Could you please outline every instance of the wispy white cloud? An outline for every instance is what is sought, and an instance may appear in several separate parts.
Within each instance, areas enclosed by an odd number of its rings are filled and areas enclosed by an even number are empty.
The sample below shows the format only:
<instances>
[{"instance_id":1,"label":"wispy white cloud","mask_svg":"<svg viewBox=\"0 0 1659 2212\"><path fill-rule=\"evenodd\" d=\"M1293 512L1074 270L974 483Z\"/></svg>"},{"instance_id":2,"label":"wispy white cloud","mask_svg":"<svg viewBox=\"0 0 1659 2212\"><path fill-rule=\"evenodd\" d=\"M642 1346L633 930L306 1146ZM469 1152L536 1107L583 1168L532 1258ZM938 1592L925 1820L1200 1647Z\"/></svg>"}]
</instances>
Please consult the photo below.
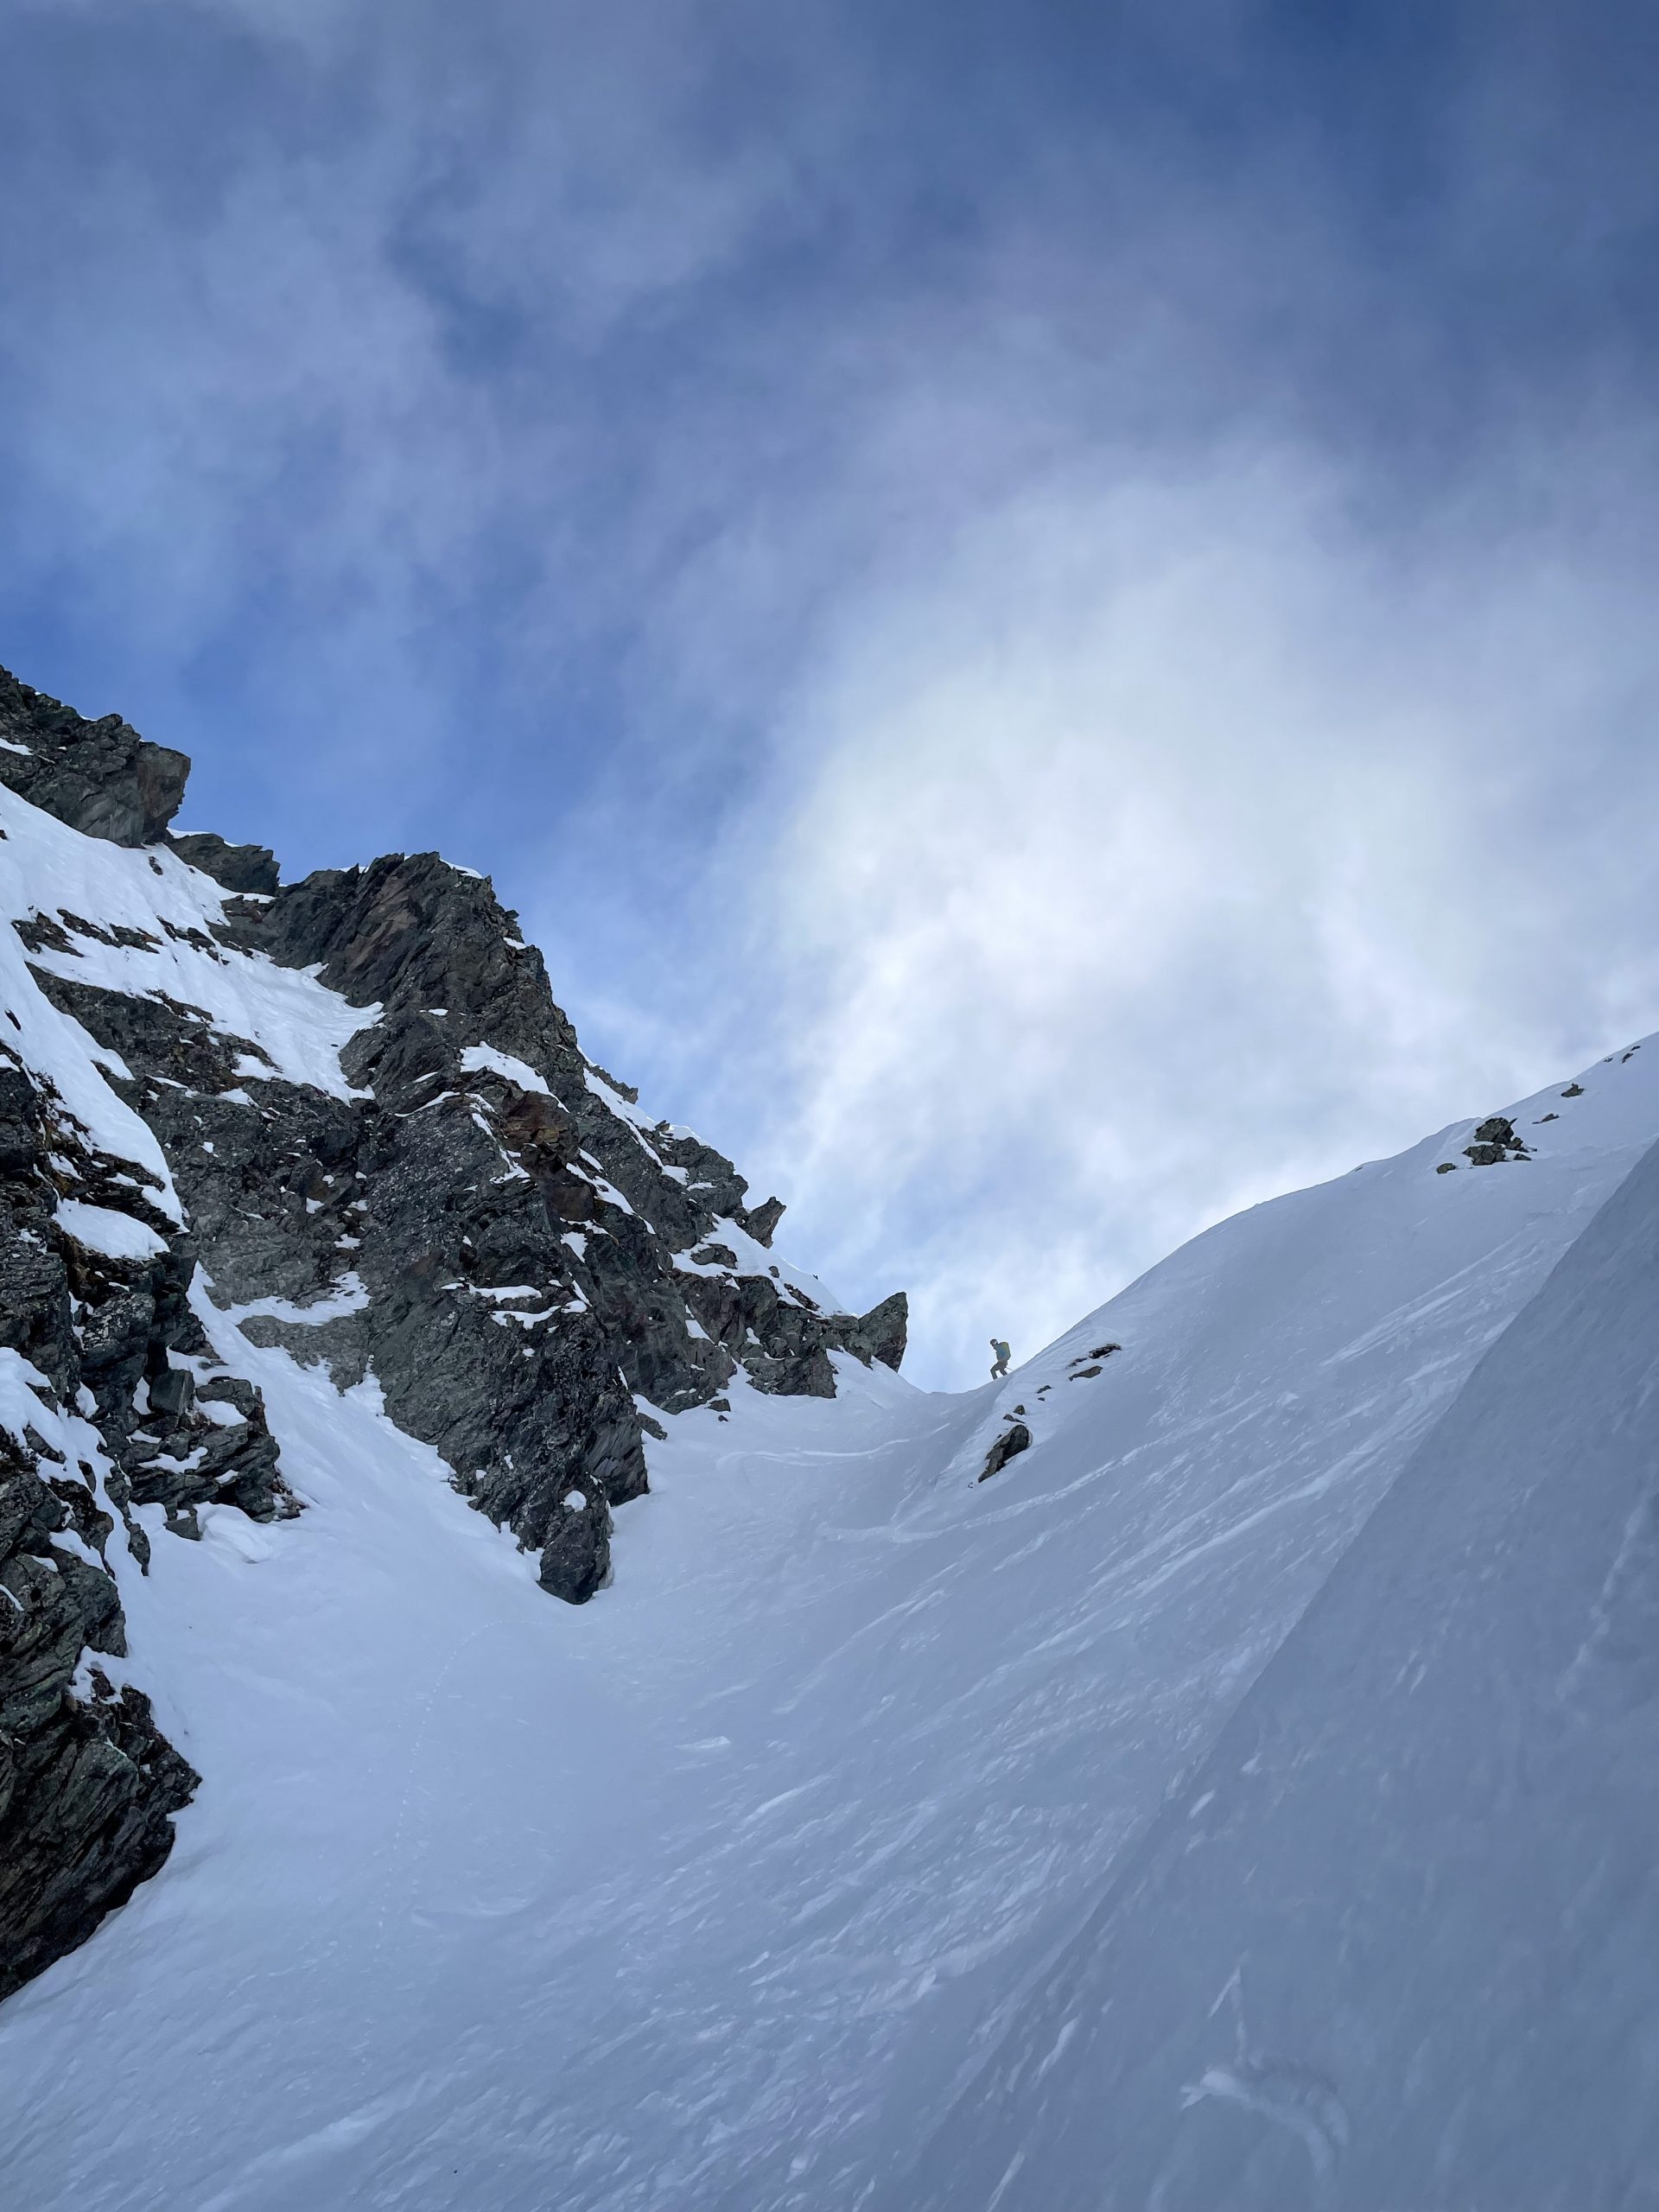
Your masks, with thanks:
<instances>
[{"instance_id":1,"label":"wispy white cloud","mask_svg":"<svg viewBox=\"0 0 1659 2212\"><path fill-rule=\"evenodd\" d=\"M1659 955L1650 907L1659 747L1630 745L1630 702L1653 697L1659 654L1629 569L1599 537L1609 456L1586 444L1527 528L1477 502L1382 546L1357 524L1337 483L1299 453L1219 456L1187 476L1150 483L1086 461L981 518L922 575L875 577L844 601L822 661L803 673L785 737L796 767L757 810L752 893L773 947L760 989L789 1084L761 1154L798 1199L797 1237L864 1287L891 1275L918 1285L921 1372L961 1375L995 1325L1033 1345L1187 1235L1242 1205L1402 1145L1459 1113L1484 1110L1659 1020Z\"/></svg>"},{"instance_id":2,"label":"wispy white cloud","mask_svg":"<svg viewBox=\"0 0 1659 2212\"><path fill-rule=\"evenodd\" d=\"M8 453L16 462L25 595L46 575L124 683L80 703L140 712L151 680L200 709L198 815L311 861L435 842L497 871L601 1052L791 1200L791 1236L849 1293L917 1292L918 1373L969 1373L993 1325L1028 1347L1207 1218L1496 1101L1658 1018L1650 909L1652 442L1643 427L1637 311L1599 314L1642 238L1648 115L1531 7L1396 75L1383 130L1363 53L1345 77L1271 39L1261 10L1109 10L1073 69L1057 58L1084 12L480 0L90 0L18 14L86 41L20 103L1 156L31 220L6 232ZM1573 118L1592 93L1609 124L1591 145Z\"/></svg>"}]
</instances>

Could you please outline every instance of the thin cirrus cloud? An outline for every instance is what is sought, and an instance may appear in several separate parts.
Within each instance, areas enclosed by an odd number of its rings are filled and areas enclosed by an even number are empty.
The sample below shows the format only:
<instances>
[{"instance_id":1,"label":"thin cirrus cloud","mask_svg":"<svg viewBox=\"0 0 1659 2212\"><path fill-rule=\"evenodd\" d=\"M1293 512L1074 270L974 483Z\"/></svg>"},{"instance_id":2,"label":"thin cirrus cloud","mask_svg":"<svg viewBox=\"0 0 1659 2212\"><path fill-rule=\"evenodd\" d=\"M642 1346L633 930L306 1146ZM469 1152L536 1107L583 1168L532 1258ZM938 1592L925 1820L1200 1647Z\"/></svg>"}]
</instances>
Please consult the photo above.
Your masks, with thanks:
<instances>
[{"instance_id":1,"label":"thin cirrus cloud","mask_svg":"<svg viewBox=\"0 0 1659 2212\"><path fill-rule=\"evenodd\" d=\"M1495 1102L1659 1019L1649 931L1651 463L1643 365L1652 334L1643 11L1616 4L1589 26L1537 4L1319 12L1227 0L1176 13L1142 5L679 6L67 0L15 10L1 232L0 445L15 526L0 550L1 658L94 711L115 705L197 754L194 818L276 842L291 869L434 843L490 870L540 939L592 1048L791 1199L793 1248L856 1300L911 1287L921 1380L970 1376L993 1326L1027 1350L1207 1219Z\"/></svg>"}]
</instances>

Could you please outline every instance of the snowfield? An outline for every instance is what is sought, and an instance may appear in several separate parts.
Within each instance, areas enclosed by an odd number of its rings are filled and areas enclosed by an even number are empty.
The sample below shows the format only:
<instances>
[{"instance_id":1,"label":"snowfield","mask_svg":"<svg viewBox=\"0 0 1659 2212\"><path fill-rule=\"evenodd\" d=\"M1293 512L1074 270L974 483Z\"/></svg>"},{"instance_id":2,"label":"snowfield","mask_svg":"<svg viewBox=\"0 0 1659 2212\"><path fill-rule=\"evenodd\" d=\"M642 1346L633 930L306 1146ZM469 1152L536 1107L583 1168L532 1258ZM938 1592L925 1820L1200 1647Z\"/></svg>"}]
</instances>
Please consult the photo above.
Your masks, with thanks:
<instances>
[{"instance_id":1,"label":"snowfield","mask_svg":"<svg viewBox=\"0 0 1659 2212\"><path fill-rule=\"evenodd\" d=\"M842 1357L836 1401L772 1399L734 1386L732 1419L688 1412L652 1450L652 1495L631 1507L617 1585L581 1611L550 1602L511 1542L451 1491L437 1458L391 1427L372 1383L344 1395L283 1351L253 1348L204 1294L199 1308L221 1352L262 1387L303 1516L268 1529L215 1510L199 1546L155 1535L150 1577L122 1565L133 1677L205 1780L168 1866L92 1939L0 2010L0 2119L10 2202L35 2212L280 2212L327 2204L442 2209L855 2207L918 2154L1175 1790L1192 1775L1438 1417L1659 1130L1659 1047L1597 1066L1565 1105L1554 1089L1514 1110L1535 1159L1438 1176L1467 1128L1222 1224L1176 1255L1002 1384L941 1397ZM992 1440L1019 1407L1034 1440L991 1482L977 1481ZM1015 2171L940 2201L1033 2207Z\"/></svg>"},{"instance_id":2,"label":"snowfield","mask_svg":"<svg viewBox=\"0 0 1659 2212\"><path fill-rule=\"evenodd\" d=\"M1278 1938L1206 1923L1205 1965L1173 2027L1158 1957L1102 1977L1122 1882L1222 1788L1204 1779L1313 1622L1347 1624L1324 1664L1325 1741L1361 1737L1395 1678L1348 1690L1397 1628L1415 1527L1479 1455L1443 1440L1530 1402L1499 1362L1544 1378L1525 1433L1573 1435L1644 1400L1643 1237L1630 1225L1613 1274L1624 1358L1564 1429L1545 1300L1593 1344L1595 1271L1567 1295L1618 1211L1605 1207L1659 1135L1659 1044L1649 1041L1510 1109L1534 1157L1452 1172L1476 1122L1222 1224L1179 1252L1003 1382L940 1396L841 1355L834 1402L730 1389L732 1413L684 1412L649 1447L652 1494L626 1507L616 1583L581 1611L550 1600L513 1542L457 1496L437 1455L391 1425L372 1379L342 1395L321 1366L250 1342L198 1278L196 1306L222 1357L261 1388L302 1516L266 1527L209 1506L199 1544L171 1537L151 1507L149 1576L113 1541L130 1653L108 1668L152 1694L160 1726L204 1777L168 1864L92 1937L0 2008L0 2158L17 2212L310 2212L346 2204L418 2212L958 2212L1387 2206L1388 2163L1350 2149L1351 2106L1312 2062L1268 2063L1250 2038L1252 1993ZM339 1048L367 1016L308 976L190 941L220 894L181 861L91 845L0 791L16 912L28 915L31 881L99 926L175 927L154 950L82 938L41 964L184 1000L299 1082L340 1087ZM0 939L22 1048L111 1151L171 1185L150 1133L104 1083L99 1048L41 996L9 927ZM1596 1534L1602 1650L1658 1588L1639 1500ZM1572 2212L1644 2203L1638 2129L1599 2164ZM1451 2152L1424 2168L1425 2212L1535 2212L1524 2196L1471 2200ZM1211 2162L1186 2170L1145 2143L1192 2112ZM1491 1580L1478 1520L1439 1539L1471 1590ZM1132 1993L1183 2067L1137 2076ZM1418 2014L1435 2011L1433 1919L1415 1924ZM3 1417L40 1421L22 1363L7 1356ZM1659 2049L1654 2008L1625 1993L1629 2049ZM1478 2139L1480 2079L1459 2086L1451 2053L1455 2126ZM123 1217L82 1206L72 1232L107 1250ZM1016 1419L1032 1442L982 1483L991 1446ZM348 1274L334 1301L285 1315L319 1321L368 1295ZM1392 1576L1367 1577L1373 1529L1392 1530Z\"/></svg>"}]
</instances>

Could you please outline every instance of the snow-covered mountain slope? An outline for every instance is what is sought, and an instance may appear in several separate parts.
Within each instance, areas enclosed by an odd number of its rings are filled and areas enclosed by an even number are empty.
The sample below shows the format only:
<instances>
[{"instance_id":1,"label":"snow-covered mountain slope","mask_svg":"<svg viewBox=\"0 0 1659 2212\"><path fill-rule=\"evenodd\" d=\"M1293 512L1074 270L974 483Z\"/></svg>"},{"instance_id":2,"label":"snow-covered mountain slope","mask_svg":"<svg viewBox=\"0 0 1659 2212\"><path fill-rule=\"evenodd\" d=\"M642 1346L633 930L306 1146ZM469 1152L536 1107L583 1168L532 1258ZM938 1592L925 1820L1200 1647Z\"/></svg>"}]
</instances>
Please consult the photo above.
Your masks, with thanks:
<instances>
[{"instance_id":1,"label":"snow-covered mountain slope","mask_svg":"<svg viewBox=\"0 0 1659 2212\"><path fill-rule=\"evenodd\" d=\"M876 2203L919 2212L1002 2201L1068 2212L1199 2212L1471 2206L1555 2212L1654 2204L1659 2171L1659 1148L1649 1150L1477 1370L1085 1923L1057 1946L918 2159L884 2177Z\"/></svg>"},{"instance_id":2,"label":"snow-covered mountain slope","mask_svg":"<svg viewBox=\"0 0 1659 2212\"><path fill-rule=\"evenodd\" d=\"M738 1370L766 1392L834 1395L833 1349L897 1365L906 1324L902 1294L857 1317L769 1249L781 1203L748 1207L744 1179L690 1132L647 1117L631 1092L586 1059L533 952L483 879L428 854L283 884L267 850L167 832L189 764L111 716L95 724L0 673L0 1997L73 1945L162 1860L197 1776L156 1729L140 1682L117 1683L106 1665L127 1651L117 1560L149 1567L151 1515L170 1540L297 1513L242 1352L249 1344L289 1343L345 1389L372 1375L397 1424L438 1449L458 1488L536 1556L543 1589L580 1604L608 1578L614 1511L647 1488L643 1438L664 1411L709 1403ZM237 1316L231 1359L215 1354L196 1306Z\"/></svg>"},{"instance_id":3,"label":"snow-covered mountain slope","mask_svg":"<svg viewBox=\"0 0 1659 2212\"><path fill-rule=\"evenodd\" d=\"M437 2212L841 2212L841 2207L1338 2207L1516 2212L1637 2206L1652 2150L1638 2107L1659 2013L1640 1975L1613 1975L1621 1910L1647 1933L1650 1877L1630 1840L1653 1808L1626 1763L1651 1756L1651 1224L1659 1044L1649 1040L1515 1108L1218 1226L1000 1384L934 1396L830 1344L837 1395L779 1395L764 1355L710 1401L663 1411L608 1587L580 1611L549 1603L531 1555L460 1497L437 1447L409 1432L358 1319L387 1295L362 1263L221 1305L199 1274L189 1290L201 1368L257 1389L297 1517L196 1505L197 1542L168 1536L163 1503L128 1505L150 1549L148 1576L111 1531L127 1649L99 1664L150 1694L156 1726L201 1777L171 1858L95 1936L0 2005L0 2128L10 2201L40 2212L269 2212L346 2203ZM42 998L28 1007L64 1086L96 1084L97 1047ZM1607 1970L1586 2081L1555 2075ZM1550 2082L1594 2096L1594 2126L1560 2139ZM314 1253L300 1209L260 1235L276 1254ZM165 893L179 856L133 852L134 883ZM137 1163L139 1132L111 1120L101 1141ZM347 1324L333 1365L302 1355Z\"/></svg>"}]
</instances>

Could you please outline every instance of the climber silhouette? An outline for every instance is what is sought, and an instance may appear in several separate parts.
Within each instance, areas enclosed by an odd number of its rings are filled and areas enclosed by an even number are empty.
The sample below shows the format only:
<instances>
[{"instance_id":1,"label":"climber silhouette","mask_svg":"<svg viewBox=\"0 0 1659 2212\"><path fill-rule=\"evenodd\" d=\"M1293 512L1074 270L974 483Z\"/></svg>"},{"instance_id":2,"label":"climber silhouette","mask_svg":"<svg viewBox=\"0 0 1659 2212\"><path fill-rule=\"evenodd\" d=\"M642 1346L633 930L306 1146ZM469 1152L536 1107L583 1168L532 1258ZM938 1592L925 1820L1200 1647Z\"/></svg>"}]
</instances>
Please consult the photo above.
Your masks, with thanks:
<instances>
[{"instance_id":1,"label":"climber silhouette","mask_svg":"<svg viewBox=\"0 0 1659 2212\"><path fill-rule=\"evenodd\" d=\"M1008 1363L1011 1356L1010 1346L1006 1341L992 1338L989 1342L995 1357L994 1364L990 1371L992 1379L1005 1378L1008 1372Z\"/></svg>"}]
</instances>

